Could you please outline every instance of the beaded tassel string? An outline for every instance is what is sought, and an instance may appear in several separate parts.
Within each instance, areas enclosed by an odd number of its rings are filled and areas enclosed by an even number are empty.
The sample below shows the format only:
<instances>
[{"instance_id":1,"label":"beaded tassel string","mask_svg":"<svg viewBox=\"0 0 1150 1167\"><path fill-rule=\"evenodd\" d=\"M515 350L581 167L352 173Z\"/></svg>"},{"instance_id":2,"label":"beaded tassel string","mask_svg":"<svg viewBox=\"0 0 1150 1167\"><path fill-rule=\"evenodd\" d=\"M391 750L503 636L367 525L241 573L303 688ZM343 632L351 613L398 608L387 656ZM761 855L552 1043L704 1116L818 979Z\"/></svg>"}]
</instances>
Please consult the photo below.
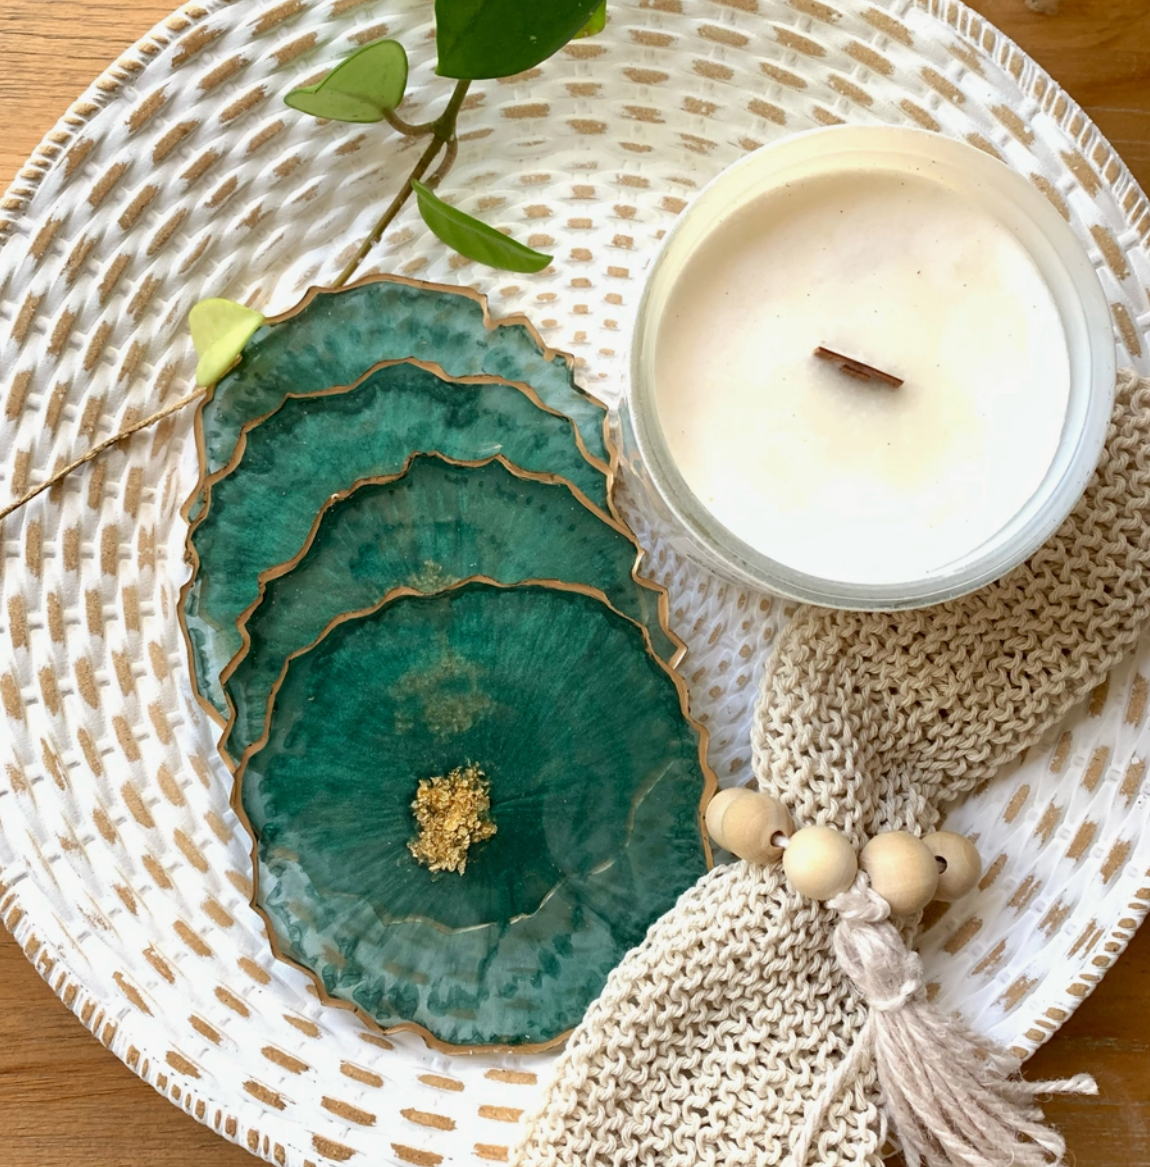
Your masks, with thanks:
<instances>
[{"instance_id":1,"label":"beaded tassel string","mask_svg":"<svg viewBox=\"0 0 1150 1167\"><path fill-rule=\"evenodd\" d=\"M1063 1136L1045 1126L1034 1098L1041 1094L1096 1094L1098 1086L1087 1074L1056 1081L1026 1082L1018 1076L1018 1060L980 1038L957 1017L945 1017L927 1001L921 958L908 950L890 916L913 916L935 899L950 903L968 894L978 882L983 867L976 847L964 836L940 830L921 839L907 831L886 831L872 837L857 855L845 835L829 826L811 825L795 831L789 811L778 799L737 787L720 792L709 804L706 820L713 841L749 863L766 864L780 861L792 888L801 895L825 903L839 915L832 938L836 956L869 1008L868 1019L847 1057L841 1061L807 1111L791 1148L789 1167L807 1167L813 1142L835 1100L850 1088L866 1060L876 1067L886 1128L899 1142L908 1167L947 1167L988 1163L1009 1147L1016 1167L1039 1167L1064 1156Z\"/></svg>"}]
</instances>

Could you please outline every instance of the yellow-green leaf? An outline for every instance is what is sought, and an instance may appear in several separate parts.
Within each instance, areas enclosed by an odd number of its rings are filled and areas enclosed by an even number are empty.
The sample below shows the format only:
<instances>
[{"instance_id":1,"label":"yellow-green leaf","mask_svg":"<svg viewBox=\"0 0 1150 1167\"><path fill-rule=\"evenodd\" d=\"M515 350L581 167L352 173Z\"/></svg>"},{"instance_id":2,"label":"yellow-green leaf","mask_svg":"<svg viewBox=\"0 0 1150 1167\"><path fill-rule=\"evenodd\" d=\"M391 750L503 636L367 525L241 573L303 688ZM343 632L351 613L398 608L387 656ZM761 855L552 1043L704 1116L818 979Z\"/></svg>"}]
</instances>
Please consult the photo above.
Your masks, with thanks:
<instances>
[{"instance_id":1,"label":"yellow-green leaf","mask_svg":"<svg viewBox=\"0 0 1150 1167\"><path fill-rule=\"evenodd\" d=\"M408 77L408 62L406 53L401 44L395 40L385 39L370 43L355 51L316 84L297 88L288 93L284 99L287 106L316 117L346 122L363 123L380 121L402 101Z\"/></svg>"},{"instance_id":2,"label":"yellow-green leaf","mask_svg":"<svg viewBox=\"0 0 1150 1167\"><path fill-rule=\"evenodd\" d=\"M598 8L594 11L584 27L579 32L576 39L581 39L595 35L603 31L606 24L607 0L602 0Z\"/></svg>"},{"instance_id":3,"label":"yellow-green leaf","mask_svg":"<svg viewBox=\"0 0 1150 1167\"><path fill-rule=\"evenodd\" d=\"M495 268L524 273L539 272L551 262L552 257L532 249L504 235L488 225L445 203L420 181L413 181L412 185L417 197L418 208L425 223L440 240L464 256Z\"/></svg>"},{"instance_id":4,"label":"yellow-green leaf","mask_svg":"<svg viewBox=\"0 0 1150 1167\"><path fill-rule=\"evenodd\" d=\"M199 302L191 309L188 319L194 347L199 358L196 370L197 385L211 385L218 381L230 368L256 330L265 322L265 316L231 300L220 298L210 298Z\"/></svg>"}]
</instances>

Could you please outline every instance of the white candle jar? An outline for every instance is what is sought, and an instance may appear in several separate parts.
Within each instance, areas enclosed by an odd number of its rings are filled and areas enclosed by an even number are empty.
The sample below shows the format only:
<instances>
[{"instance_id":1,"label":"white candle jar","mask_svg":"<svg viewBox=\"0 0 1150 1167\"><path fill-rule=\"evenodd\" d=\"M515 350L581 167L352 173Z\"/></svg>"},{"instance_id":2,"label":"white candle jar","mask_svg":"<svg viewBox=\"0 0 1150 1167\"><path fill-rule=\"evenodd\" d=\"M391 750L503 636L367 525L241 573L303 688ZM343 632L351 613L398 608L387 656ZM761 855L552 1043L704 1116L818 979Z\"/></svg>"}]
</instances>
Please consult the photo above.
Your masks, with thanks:
<instances>
[{"instance_id":1,"label":"white candle jar","mask_svg":"<svg viewBox=\"0 0 1150 1167\"><path fill-rule=\"evenodd\" d=\"M669 234L647 278L633 338L630 390L621 410L627 466L689 556L729 578L800 601L849 608L886 610L922 606L962 595L1007 573L1051 536L1081 496L1102 452L1113 402L1116 350L1108 306L1090 259L1065 220L1031 182L975 147L922 130L845 125L795 135L750 154L706 185ZM859 381L812 354L821 345L904 379L902 386Z\"/></svg>"}]
</instances>

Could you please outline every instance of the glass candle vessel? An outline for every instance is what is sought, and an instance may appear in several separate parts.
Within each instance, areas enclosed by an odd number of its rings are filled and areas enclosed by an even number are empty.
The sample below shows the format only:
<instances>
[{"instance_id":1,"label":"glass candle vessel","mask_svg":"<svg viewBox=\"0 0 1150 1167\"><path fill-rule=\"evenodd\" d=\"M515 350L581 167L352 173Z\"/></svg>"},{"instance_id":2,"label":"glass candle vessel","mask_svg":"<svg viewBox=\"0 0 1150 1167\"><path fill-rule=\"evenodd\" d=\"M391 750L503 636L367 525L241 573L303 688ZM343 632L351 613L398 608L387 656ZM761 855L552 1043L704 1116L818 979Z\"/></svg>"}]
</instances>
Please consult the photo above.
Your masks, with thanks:
<instances>
[{"instance_id":1,"label":"glass candle vessel","mask_svg":"<svg viewBox=\"0 0 1150 1167\"><path fill-rule=\"evenodd\" d=\"M628 463L694 558L730 578L806 603L884 610L921 606L962 595L1007 573L1050 537L1079 499L1101 455L1113 402L1116 350L1108 306L1089 255L1037 186L973 146L926 131L845 125L796 135L747 155L704 188L667 237L647 279L633 338L631 384L622 412Z\"/></svg>"}]
</instances>

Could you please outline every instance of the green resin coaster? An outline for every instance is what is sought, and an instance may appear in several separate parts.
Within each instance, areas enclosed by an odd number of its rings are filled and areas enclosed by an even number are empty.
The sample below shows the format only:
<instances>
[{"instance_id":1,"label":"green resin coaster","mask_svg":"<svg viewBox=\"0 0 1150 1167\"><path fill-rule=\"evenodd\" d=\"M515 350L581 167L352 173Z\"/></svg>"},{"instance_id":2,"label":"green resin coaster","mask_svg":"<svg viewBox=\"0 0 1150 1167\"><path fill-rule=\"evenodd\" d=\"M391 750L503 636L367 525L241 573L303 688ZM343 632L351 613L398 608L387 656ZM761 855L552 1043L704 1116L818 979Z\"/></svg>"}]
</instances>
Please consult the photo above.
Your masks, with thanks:
<instances>
[{"instance_id":1,"label":"green resin coaster","mask_svg":"<svg viewBox=\"0 0 1150 1167\"><path fill-rule=\"evenodd\" d=\"M657 656L673 665L681 647L666 633L660 618L666 592L634 575L640 549L624 526L606 519L564 481L535 477L499 459L468 467L433 455L418 455L400 477L363 485L325 509L300 560L260 576L262 598L239 624L246 644L222 675L233 715L223 747L234 761L263 733L268 698L289 654L314 642L337 615L377 604L391 590L404 586L431 593L471 575L483 575L507 584L536 577L582 584L601 590L616 609L646 626Z\"/></svg>"},{"instance_id":2,"label":"green resin coaster","mask_svg":"<svg viewBox=\"0 0 1150 1167\"><path fill-rule=\"evenodd\" d=\"M189 535L197 572L186 590L182 607L200 693L225 718L226 703L217 673L243 645L235 622L259 596L259 574L290 559L300 551L321 507L334 495L362 479L399 473L413 451L438 451L458 460L476 460L500 454L527 470L562 477L581 490L595 505L606 508L608 479L578 451L570 419L540 406L529 390L487 377L452 382L413 362L397 362L378 368L354 386L308 397L288 397L273 415L245 429L238 466L211 486L208 507Z\"/></svg>"},{"instance_id":3,"label":"green resin coaster","mask_svg":"<svg viewBox=\"0 0 1150 1167\"><path fill-rule=\"evenodd\" d=\"M531 385L545 404L573 419L586 451L605 468L611 458L604 438L605 407L575 384L570 358L547 348L524 317L495 322L488 316L485 299L471 289L452 288L383 276L341 290L310 293L299 307L258 331L245 347L240 365L220 380L199 414L206 474L214 475L230 462L244 425L277 409L288 391L294 395L315 393L335 384L350 384L381 361L414 358L436 363L449 377L484 374Z\"/></svg>"},{"instance_id":4,"label":"green resin coaster","mask_svg":"<svg viewBox=\"0 0 1150 1167\"><path fill-rule=\"evenodd\" d=\"M433 596L406 594L337 623L317 645L291 659L275 696L269 738L240 771L235 801L255 835L256 907L264 913L276 953L313 972L328 997L353 1006L384 1028L413 1027L450 1046L539 1046L555 1041L576 1024L622 956L708 867L699 810L715 784L702 759L706 741L686 716L683 682L653 656L644 630L584 588L534 582L505 587L466 581ZM466 869L432 871L411 852L424 838L412 807L422 783L456 779L463 772L480 775L491 802L479 830L464 840Z\"/></svg>"}]
</instances>

